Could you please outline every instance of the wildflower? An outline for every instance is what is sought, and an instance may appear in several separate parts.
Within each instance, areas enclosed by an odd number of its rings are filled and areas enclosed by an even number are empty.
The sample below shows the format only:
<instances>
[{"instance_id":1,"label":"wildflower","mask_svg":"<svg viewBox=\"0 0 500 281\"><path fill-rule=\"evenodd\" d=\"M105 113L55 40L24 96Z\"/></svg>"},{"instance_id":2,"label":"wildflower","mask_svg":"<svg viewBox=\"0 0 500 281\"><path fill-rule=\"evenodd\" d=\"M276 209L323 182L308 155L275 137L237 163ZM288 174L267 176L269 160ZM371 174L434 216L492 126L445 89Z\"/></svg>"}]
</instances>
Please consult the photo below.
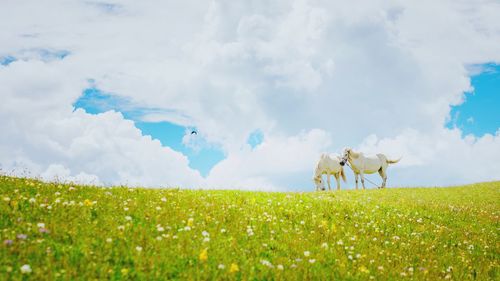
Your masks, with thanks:
<instances>
[{"instance_id":1,"label":"wildflower","mask_svg":"<svg viewBox=\"0 0 500 281\"><path fill-rule=\"evenodd\" d=\"M321 248L326 249L328 249L328 243L324 242L323 244L322 242Z\"/></svg>"},{"instance_id":2,"label":"wildflower","mask_svg":"<svg viewBox=\"0 0 500 281\"><path fill-rule=\"evenodd\" d=\"M164 197L162 198L161 199L162 202L166 202L168 200Z\"/></svg>"},{"instance_id":3,"label":"wildflower","mask_svg":"<svg viewBox=\"0 0 500 281\"><path fill-rule=\"evenodd\" d=\"M221 233L225 233L226 231L226 229L221 229L220 231Z\"/></svg>"},{"instance_id":4,"label":"wildflower","mask_svg":"<svg viewBox=\"0 0 500 281\"><path fill-rule=\"evenodd\" d=\"M127 275L129 271L127 268L122 268L121 271L122 275Z\"/></svg>"},{"instance_id":5,"label":"wildflower","mask_svg":"<svg viewBox=\"0 0 500 281\"><path fill-rule=\"evenodd\" d=\"M161 241L163 239L162 236L157 236L156 239L157 241Z\"/></svg>"},{"instance_id":6,"label":"wildflower","mask_svg":"<svg viewBox=\"0 0 500 281\"><path fill-rule=\"evenodd\" d=\"M34 198L30 198L29 201L29 203L35 203L36 201L36 199Z\"/></svg>"},{"instance_id":7,"label":"wildflower","mask_svg":"<svg viewBox=\"0 0 500 281\"><path fill-rule=\"evenodd\" d=\"M112 238L107 238L106 241L108 243L112 243L113 239L112 241Z\"/></svg>"},{"instance_id":8,"label":"wildflower","mask_svg":"<svg viewBox=\"0 0 500 281\"><path fill-rule=\"evenodd\" d=\"M45 224L43 223L39 223L36 225L40 228L45 228Z\"/></svg>"},{"instance_id":9,"label":"wildflower","mask_svg":"<svg viewBox=\"0 0 500 281\"><path fill-rule=\"evenodd\" d=\"M27 235L25 234L18 234L16 237L21 240L23 240L27 239Z\"/></svg>"},{"instance_id":10,"label":"wildflower","mask_svg":"<svg viewBox=\"0 0 500 281\"><path fill-rule=\"evenodd\" d=\"M225 265L223 264L219 264L218 267L218 269L222 269L220 270L225 269Z\"/></svg>"},{"instance_id":11,"label":"wildflower","mask_svg":"<svg viewBox=\"0 0 500 281\"><path fill-rule=\"evenodd\" d=\"M32 272L32 270L29 264L24 264L20 269L22 274L28 274Z\"/></svg>"},{"instance_id":12,"label":"wildflower","mask_svg":"<svg viewBox=\"0 0 500 281\"><path fill-rule=\"evenodd\" d=\"M254 234L253 230L250 226L248 227L247 228L247 235L249 236L253 236Z\"/></svg>"},{"instance_id":13,"label":"wildflower","mask_svg":"<svg viewBox=\"0 0 500 281\"><path fill-rule=\"evenodd\" d=\"M202 236L207 237L209 236L209 233L206 231L202 231Z\"/></svg>"},{"instance_id":14,"label":"wildflower","mask_svg":"<svg viewBox=\"0 0 500 281\"><path fill-rule=\"evenodd\" d=\"M309 259L309 263L311 263L312 264L316 262L316 260L314 259Z\"/></svg>"},{"instance_id":15,"label":"wildflower","mask_svg":"<svg viewBox=\"0 0 500 281\"><path fill-rule=\"evenodd\" d=\"M13 244L13 240L7 239L8 240L4 240L4 245L9 246Z\"/></svg>"},{"instance_id":16,"label":"wildflower","mask_svg":"<svg viewBox=\"0 0 500 281\"><path fill-rule=\"evenodd\" d=\"M84 205L87 206L92 206L92 201L88 200L90 199L85 199L84 201Z\"/></svg>"},{"instance_id":17,"label":"wildflower","mask_svg":"<svg viewBox=\"0 0 500 281\"><path fill-rule=\"evenodd\" d=\"M206 243L210 241L210 238L209 237L205 237L203 240L204 243Z\"/></svg>"},{"instance_id":18,"label":"wildflower","mask_svg":"<svg viewBox=\"0 0 500 281\"><path fill-rule=\"evenodd\" d=\"M130 221L132 220L132 217L130 216L125 216L125 220Z\"/></svg>"},{"instance_id":19,"label":"wildflower","mask_svg":"<svg viewBox=\"0 0 500 281\"><path fill-rule=\"evenodd\" d=\"M187 226L185 226L184 229L186 231L190 231L191 229L191 227Z\"/></svg>"},{"instance_id":20,"label":"wildflower","mask_svg":"<svg viewBox=\"0 0 500 281\"><path fill-rule=\"evenodd\" d=\"M119 230L123 231L125 228L125 226L121 225L119 227L118 225L118 230Z\"/></svg>"},{"instance_id":21,"label":"wildflower","mask_svg":"<svg viewBox=\"0 0 500 281\"><path fill-rule=\"evenodd\" d=\"M274 267L271 262L270 262L267 260L261 260L261 264L270 268L273 268Z\"/></svg>"},{"instance_id":22,"label":"wildflower","mask_svg":"<svg viewBox=\"0 0 500 281\"><path fill-rule=\"evenodd\" d=\"M159 226L161 225L157 226L157 231L160 232L164 232L165 229L161 226Z\"/></svg>"},{"instance_id":23,"label":"wildflower","mask_svg":"<svg viewBox=\"0 0 500 281\"><path fill-rule=\"evenodd\" d=\"M141 252L143 249L141 246L136 246L136 251Z\"/></svg>"},{"instance_id":24,"label":"wildflower","mask_svg":"<svg viewBox=\"0 0 500 281\"><path fill-rule=\"evenodd\" d=\"M342 240L338 240L340 241L337 241L337 245L343 245L344 244Z\"/></svg>"},{"instance_id":25,"label":"wildflower","mask_svg":"<svg viewBox=\"0 0 500 281\"><path fill-rule=\"evenodd\" d=\"M370 272L366 267L362 265L362 266L359 267L358 270L363 273L369 273Z\"/></svg>"},{"instance_id":26,"label":"wildflower","mask_svg":"<svg viewBox=\"0 0 500 281\"><path fill-rule=\"evenodd\" d=\"M304 255L305 257L309 257L310 256L310 252L308 251L304 251Z\"/></svg>"},{"instance_id":27,"label":"wildflower","mask_svg":"<svg viewBox=\"0 0 500 281\"><path fill-rule=\"evenodd\" d=\"M160 211L162 209L160 208L162 207L158 206L157 205L156 210Z\"/></svg>"},{"instance_id":28,"label":"wildflower","mask_svg":"<svg viewBox=\"0 0 500 281\"><path fill-rule=\"evenodd\" d=\"M230 268L229 272L232 273L238 272L239 271L239 267L238 266L236 263L232 263L230 267Z\"/></svg>"},{"instance_id":29,"label":"wildflower","mask_svg":"<svg viewBox=\"0 0 500 281\"><path fill-rule=\"evenodd\" d=\"M284 266L280 264L278 266L277 264L277 269L280 270L284 270Z\"/></svg>"},{"instance_id":30,"label":"wildflower","mask_svg":"<svg viewBox=\"0 0 500 281\"><path fill-rule=\"evenodd\" d=\"M200 261L205 262L208 258L208 248L206 248L202 250L199 255L199 259Z\"/></svg>"},{"instance_id":31,"label":"wildflower","mask_svg":"<svg viewBox=\"0 0 500 281\"><path fill-rule=\"evenodd\" d=\"M39 231L41 233L50 233L50 231L46 228L40 228Z\"/></svg>"},{"instance_id":32,"label":"wildflower","mask_svg":"<svg viewBox=\"0 0 500 281\"><path fill-rule=\"evenodd\" d=\"M422 218L420 218L418 219L417 220L418 223L422 223Z\"/></svg>"},{"instance_id":33,"label":"wildflower","mask_svg":"<svg viewBox=\"0 0 500 281\"><path fill-rule=\"evenodd\" d=\"M189 218L187 224L189 227L192 226L193 226L194 220L193 218Z\"/></svg>"},{"instance_id":34,"label":"wildflower","mask_svg":"<svg viewBox=\"0 0 500 281\"><path fill-rule=\"evenodd\" d=\"M4 201L9 202L11 199L8 197L4 197L3 199Z\"/></svg>"}]
</instances>

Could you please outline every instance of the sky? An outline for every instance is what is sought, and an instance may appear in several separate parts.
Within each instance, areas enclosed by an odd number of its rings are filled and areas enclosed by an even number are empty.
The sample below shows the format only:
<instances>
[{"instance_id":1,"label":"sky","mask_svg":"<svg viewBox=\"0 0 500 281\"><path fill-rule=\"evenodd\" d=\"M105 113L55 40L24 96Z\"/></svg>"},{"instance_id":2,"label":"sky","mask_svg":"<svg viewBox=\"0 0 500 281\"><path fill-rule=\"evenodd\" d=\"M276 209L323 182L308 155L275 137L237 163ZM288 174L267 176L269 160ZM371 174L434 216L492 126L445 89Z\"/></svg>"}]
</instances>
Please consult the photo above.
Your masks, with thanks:
<instances>
[{"instance_id":1,"label":"sky","mask_svg":"<svg viewBox=\"0 0 500 281\"><path fill-rule=\"evenodd\" d=\"M388 186L447 186L500 179L500 43L500 2L487 0L471 1L304 1L184 1L74 0L21 1L3 0L0 22L0 124L0 170L7 174L98 185L127 185L131 186L282 191L313 191L312 172L321 152L338 154L347 146L367 154L384 153L390 158L403 158L388 169ZM352 172L347 171L347 188L352 189L354 184ZM371 175L370 180L380 182L378 175Z\"/></svg>"}]
</instances>

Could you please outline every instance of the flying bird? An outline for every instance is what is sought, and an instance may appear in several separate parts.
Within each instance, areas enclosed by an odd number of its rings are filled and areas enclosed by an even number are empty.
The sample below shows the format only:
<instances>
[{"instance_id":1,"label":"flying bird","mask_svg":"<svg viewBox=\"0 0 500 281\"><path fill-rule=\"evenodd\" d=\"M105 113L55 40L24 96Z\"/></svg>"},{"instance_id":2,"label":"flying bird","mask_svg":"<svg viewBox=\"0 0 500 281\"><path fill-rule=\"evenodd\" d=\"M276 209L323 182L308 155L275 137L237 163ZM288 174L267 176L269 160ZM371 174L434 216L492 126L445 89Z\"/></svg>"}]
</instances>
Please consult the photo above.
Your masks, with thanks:
<instances>
[{"instance_id":1,"label":"flying bird","mask_svg":"<svg viewBox=\"0 0 500 281\"><path fill-rule=\"evenodd\" d=\"M192 130L191 133L191 135L197 135L197 131L196 130Z\"/></svg>"}]
</instances>

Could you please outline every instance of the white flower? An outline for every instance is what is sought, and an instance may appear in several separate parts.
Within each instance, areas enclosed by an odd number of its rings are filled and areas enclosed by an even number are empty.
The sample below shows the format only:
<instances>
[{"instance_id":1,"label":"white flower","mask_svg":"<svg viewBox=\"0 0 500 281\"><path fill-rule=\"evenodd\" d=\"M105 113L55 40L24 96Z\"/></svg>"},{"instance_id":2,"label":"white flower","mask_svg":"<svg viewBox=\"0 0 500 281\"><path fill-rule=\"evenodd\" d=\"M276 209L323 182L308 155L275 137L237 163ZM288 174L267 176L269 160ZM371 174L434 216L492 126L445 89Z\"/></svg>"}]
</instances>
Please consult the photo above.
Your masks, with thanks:
<instances>
[{"instance_id":1,"label":"white flower","mask_svg":"<svg viewBox=\"0 0 500 281\"><path fill-rule=\"evenodd\" d=\"M223 264L219 264L218 267L218 269L225 269L225 265Z\"/></svg>"},{"instance_id":2,"label":"white flower","mask_svg":"<svg viewBox=\"0 0 500 281\"><path fill-rule=\"evenodd\" d=\"M157 228L158 233L159 232L163 232L165 229L163 227L159 226Z\"/></svg>"},{"instance_id":3,"label":"white flower","mask_svg":"<svg viewBox=\"0 0 500 281\"><path fill-rule=\"evenodd\" d=\"M39 223L36 225L40 228L45 228L45 224L43 223Z\"/></svg>"},{"instance_id":4,"label":"white flower","mask_svg":"<svg viewBox=\"0 0 500 281\"><path fill-rule=\"evenodd\" d=\"M202 231L202 236L207 237L209 236L209 233L206 231Z\"/></svg>"},{"instance_id":5,"label":"white flower","mask_svg":"<svg viewBox=\"0 0 500 281\"><path fill-rule=\"evenodd\" d=\"M160 211L162 209L160 208L162 207L158 206L157 205L156 210Z\"/></svg>"},{"instance_id":6,"label":"white flower","mask_svg":"<svg viewBox=\"0 0 500 281\"><path fill-rule=\"evenodd\" d=\"M186 231L190 231L191 229L191 227L187 226L185 226L184 229Z\"/></svg>"},{"instance_id":7,"label":"white flower","mask_svg":"<svg viewBox=\"0 0 500 281\"><path fill-rule=\"evenodd\" d=\"M267 260L261 260L261 264L263 264L263 265L271 268L275 267Z\"/></svg>"},{"instance_id":8,"label":"white flower","mask_svg":"<svg viewBox=\"0 0 500 281\"><path fill-rule=\"evenodd\" d=\"M322 242L321 248L328 249L328 243L324 242L323 244Z\"/></svg>"},{"instance_id":9,"label":"white flower","mask_svg":"<svg viewBox=\"0 0 500 281\"><path fill-rule=\"evenodd\" d=\"M162 202L166 202L168 200L164 197L162 198L161 199Z\"/></svg>"},{"instance_id":10,"label":"white flower","mask_svg":"<svg viewBox=\"0 0 500 281\"><path fill-rule=\"evenodd\" d=\"M337 243L337 245L343 245L344 244L342 240L339 240Z\"/></svg>"},{"instance_id":11,"label":"white flower","mask_svg":"<svg viewBox=\"0 0 500 281\"><path fill-rule=\"evenodd\" d=\"M21 273L26 274L28 274L32 272L32 270L29 264L25 264L19 269L21 269Z\"/></svg>"},{"instance_id":12,"label":"white flower","mask_svg":"<svg viewBox=\"0 0 500 281\"><path fill-rule=\"evenodd\" d=\"M284 266L280 264L278 266L277 264L277 269L280 270L284 270Z\"/></svg>"},{"instance_id":13,"label":"white flower","mask_svg":"<svg viewBox=\"0 0 500 281\"><path fill-rule=\"evenodd\" d=\"M423 219L422 221L422 218L421 218L417 219L418 224L419 223L422 223Z\"/></svg>"},{"instance_id":14,"label":"white flower","mask_svg":"<svg viewBox=\"0 0 500 281\"><path fill-rule=\"evenodd\" d=\"M221 233L225 233L226 231L226 229L221 229L220 231Z\"/></svg>"},{"instance_id":15,"label":"white flower","mask_svg":"<svg viewBox=\"0 0 500 281\"><path fill-rule=\"evenodd\" d=\"M29 201L31 203L35 203L36 201L36 199L34 198L30 198Z\"/></svg>"},{"instance_id":16,"label":"white flower","mask_svg":"<svg viewBox=\"0 0 500 281\"><path fill-rule=\"evenodd\" d=\"M210 238L209 237L205 237L203 240L204 243L205 241L205 243L210 241Z\"/></svg>"},{"instance_id":17,"label":"white flower","mask_svg":"<svg viewBox=\"0 0 500 281\"><path fill-rule=\"evenodd\" d=\"M125 218L127 221L131 221L132 219L132 217L130 216L125 216Z\"/></svg>"},{"instance_id":18,"label":"white flower","mask_svg":"<svg viewBox=\"0 0 500 281\"><path fill-rule=\"evenodd\" d=\"M107 243L111 243L112 242L112 238L107 238L106 241Z\"/></svg>"},{"instance_id":19,"label":"white flower","mask_svg":"<svg viewBox=\"0 0 500 281\"><path fill-rule=\"evenodd\" d=\"M144 249L140 246L137 246L136 249L139 253L140 252Z\"/></svg>"},{"instance_id":20,"label":"white flower","mask_svg":"<svg viewBox=\"0 0 500 281\"><path fill-rule=\"evenodd\" d=\"M304 255L305 257L309 257L310 256L310 252L308 251L304 251Z\"/></svg>"},{"instance_id":21,"label":"white flower","mask_svg":"<svg viewBox=\"0 0 500 281\"><path fill-rule=\"evenodd\" d=\"M314 259L309 259L309 263L313 264L313 262L314 264L316 260Z\"/></svg>"}]
</instances>

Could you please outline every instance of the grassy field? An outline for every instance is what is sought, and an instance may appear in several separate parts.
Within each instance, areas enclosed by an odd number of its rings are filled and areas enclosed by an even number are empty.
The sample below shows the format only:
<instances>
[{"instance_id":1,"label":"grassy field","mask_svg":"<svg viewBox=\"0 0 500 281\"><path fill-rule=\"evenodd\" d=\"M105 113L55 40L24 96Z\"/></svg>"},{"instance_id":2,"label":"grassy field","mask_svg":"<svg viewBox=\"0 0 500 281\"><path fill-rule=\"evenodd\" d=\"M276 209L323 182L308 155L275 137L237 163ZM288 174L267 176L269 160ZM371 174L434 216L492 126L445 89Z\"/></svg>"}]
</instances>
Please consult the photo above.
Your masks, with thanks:
<instances>
[{"instance_id":1,"label":"grassy field","mask_svg":"<svg viewBox=\"0 0 500 281\"><path fill-rule=\"evenodd\" d=\"M449 188L390 188L381 190L293 193L275 193L232 191L200 191L169 189L100 188L85 186L43 183L39 181L0 176L0 280L162 280L171 279L204 280L396 280L405 279L428 280L499 280L500 243L499 239L500 181Z\"/></svg>"}]
</instances>

